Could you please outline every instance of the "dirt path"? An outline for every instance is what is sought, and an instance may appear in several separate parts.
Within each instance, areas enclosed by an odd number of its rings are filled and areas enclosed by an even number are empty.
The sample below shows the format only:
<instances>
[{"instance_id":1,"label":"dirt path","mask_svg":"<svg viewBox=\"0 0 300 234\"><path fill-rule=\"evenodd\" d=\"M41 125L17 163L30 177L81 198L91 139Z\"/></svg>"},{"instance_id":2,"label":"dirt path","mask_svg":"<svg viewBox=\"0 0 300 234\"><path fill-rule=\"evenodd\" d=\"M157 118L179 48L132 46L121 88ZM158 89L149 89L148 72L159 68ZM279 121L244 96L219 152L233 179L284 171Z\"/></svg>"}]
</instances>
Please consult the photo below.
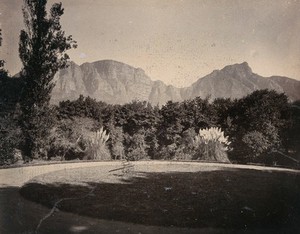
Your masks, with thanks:
<instances>
[{"instance_id":1,"label":"dirt path","mask_svg":"<svg viewBox=\"0 0 300 234\"><path fill-rule=\"evenodd\" d=\"M59 211L54 209L52 210L38 204L28 201L19 195L19 188L29 180L37 176L56 171L80 168L97 167L99 173L105 171L118 169L122 167L121 162L85 162L81 163L72 163L48 165L35 166L5 169L0 169L0 233L6 234L7 233L137 233L171 233L225 233L225 230L207 229L188 229L182 228L146 226L120 222L101 220L80 216L73 214ZM149 162L136 162L135 165L140 170L150 171L161 170L169 165L178 165L178 167L171 166L177 171L216 170L221 167L236 168L242 168L258 170L298 172L294 170L253 166L248 166L220 164L215 164L188 162L172 162L153 161ZM275 230L264 230L268 233Z\"/></svg>"}]
</instances>

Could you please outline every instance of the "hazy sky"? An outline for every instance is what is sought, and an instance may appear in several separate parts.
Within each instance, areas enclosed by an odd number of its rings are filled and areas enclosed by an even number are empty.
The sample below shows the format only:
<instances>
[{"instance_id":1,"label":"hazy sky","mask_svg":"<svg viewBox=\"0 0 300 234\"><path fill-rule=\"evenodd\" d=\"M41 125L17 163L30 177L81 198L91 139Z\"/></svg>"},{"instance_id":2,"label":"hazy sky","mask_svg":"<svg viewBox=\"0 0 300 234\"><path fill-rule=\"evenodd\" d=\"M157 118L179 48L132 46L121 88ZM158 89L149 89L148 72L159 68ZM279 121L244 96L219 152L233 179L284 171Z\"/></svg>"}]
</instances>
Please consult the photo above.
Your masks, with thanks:
<instances>
[{"instance_id":1,"label":"hazy sky","mask_svg":"<svg viewBox=\"0 0 300 234\"><path fill-rule=\"evenodd\" d=\"M247 61L255 73L265 76L282 75L300 80L300 0L61 0L65 9L61 22L67 35L72 34L74 39L78 41L78 48L69 52L70 58L78 64L105 59L111 59L144 69L153 80L161 80L168 84L172 84L179 87L188 85L216 69L220 69L227 65ZM0 22L4 37L3 45L0 49L2 58L6 60L6 67L11 74L18 72L21 66L18 56L18 37L23 24L21 11L23 0L0 0ZM49 5L58 1L48 0Z\"/></svg>"}]
</instances>

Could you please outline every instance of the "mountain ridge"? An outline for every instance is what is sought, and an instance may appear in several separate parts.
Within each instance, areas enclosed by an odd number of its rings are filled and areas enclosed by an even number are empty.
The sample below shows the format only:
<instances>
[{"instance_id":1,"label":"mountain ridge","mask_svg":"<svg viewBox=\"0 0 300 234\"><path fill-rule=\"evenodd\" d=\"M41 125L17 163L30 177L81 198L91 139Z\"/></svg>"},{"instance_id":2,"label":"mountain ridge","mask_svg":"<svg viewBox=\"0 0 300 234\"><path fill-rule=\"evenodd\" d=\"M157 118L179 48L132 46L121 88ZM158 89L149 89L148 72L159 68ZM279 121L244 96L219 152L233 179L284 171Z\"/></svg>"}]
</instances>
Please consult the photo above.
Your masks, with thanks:
<instances>
[{"instance_id":1,"label":"mountain ridge","mask_svg":"<svg viewBox=\"0 0 300 234\"><path fill-rule=\"evenodd\" d=\"M199 96L202 98L211 97L212 99L219 98L240 98L258 89L271 89L280 92L285 92L292 101L300 99L300 81L291 78L280 76L263 77L254 73L247 62L225 66L223 69L215 70L209 74L199 79L187 87L179 88L172 85L168 85L159 80L153 80L147 75L143 69L134 67L124 63L112 60L100 60L90 63L85 63L78 65L71 61L69 67L58 72L54 79L57 85L53 89L51 103L57 103L60 101L69 99L72 100L77 99L80 94L94 98L99 101L103 101L113 104L123 104L135 100L147 101L155 105L157 104L162 105L170 100L175 101L181 101Z\"/></svg>"}]
</instances>

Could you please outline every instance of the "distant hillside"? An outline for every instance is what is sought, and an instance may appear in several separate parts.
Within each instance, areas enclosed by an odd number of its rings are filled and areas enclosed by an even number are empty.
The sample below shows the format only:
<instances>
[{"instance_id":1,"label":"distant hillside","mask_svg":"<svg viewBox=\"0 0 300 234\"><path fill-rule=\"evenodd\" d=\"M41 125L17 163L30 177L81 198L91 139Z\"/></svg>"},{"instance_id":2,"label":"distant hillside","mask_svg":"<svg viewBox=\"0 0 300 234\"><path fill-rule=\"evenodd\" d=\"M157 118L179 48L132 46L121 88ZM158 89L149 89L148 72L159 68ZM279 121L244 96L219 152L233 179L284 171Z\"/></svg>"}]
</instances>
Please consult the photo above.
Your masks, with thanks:
<instances>
[{"instance_id":1,"label":"distant hillside","mask_svg":"<svg viewBox=\"0 0 300 234\"><path fill-rule=\"evenodd\" d=\"M212 99L220 97L236 98L240 98L256 90L263 89L271 89L280 92L285 92L291 100L300 100L300 81L284 77L274 76L267 78L258 75L254 73L246 62L227 66L220 70L216 70L204 77L199 79L189 87L181 88L177 88L171 85L167 85L160 81L153 81L145 73L142 69L133 67L120 62L109 60L103 60L91 63L85 63L79 66L71 61L69 68L59 71L55 78L56 85L52 93L52 102L57 103L62 100L70 99L71 100L77 99L80 94L113 104L120 104L127 103L133 100L146 100L153 104L165 104L168 100L181 101L199 96L203 98L210 96Z\"/></svg>"},{"instance_id":2,"label":"distant hillside","mask_svg":"<svg viewBox=\"0 0 300 234\"><path fill-rule=\"evenodd\" d=\"M274 82L281 86L283 90L286 94L291 100L300 100L300 82L296 80L285 77L279 76L273 76L269 78L269 79Z\"/></svg>"}]
</instances>

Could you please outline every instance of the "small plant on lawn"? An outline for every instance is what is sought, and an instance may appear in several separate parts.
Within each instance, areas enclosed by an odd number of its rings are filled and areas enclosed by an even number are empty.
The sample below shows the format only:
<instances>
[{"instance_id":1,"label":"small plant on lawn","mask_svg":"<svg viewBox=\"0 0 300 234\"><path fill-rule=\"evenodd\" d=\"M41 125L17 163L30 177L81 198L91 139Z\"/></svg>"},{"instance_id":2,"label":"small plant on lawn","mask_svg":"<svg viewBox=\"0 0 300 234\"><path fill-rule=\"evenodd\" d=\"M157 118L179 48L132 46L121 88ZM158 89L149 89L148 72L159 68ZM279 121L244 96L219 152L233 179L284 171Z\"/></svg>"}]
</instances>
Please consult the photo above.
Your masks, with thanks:
<instances>
[{"instance_id":1,"label":"small plant on lawn","mask_svg":"<svg viewBox=\"0 0 300 234\"><path fill-rule=\"evenodd\" d=\"M193 142L194 148L195 146L196 152L193 159L196 159L210 161L226 162L230 162L227 155L228 147L230 144L227 137L224 136L224 132L219 128L213 127L212 128L200 129L198 135L194 138Z\"/></svg>"}]
</instances>

